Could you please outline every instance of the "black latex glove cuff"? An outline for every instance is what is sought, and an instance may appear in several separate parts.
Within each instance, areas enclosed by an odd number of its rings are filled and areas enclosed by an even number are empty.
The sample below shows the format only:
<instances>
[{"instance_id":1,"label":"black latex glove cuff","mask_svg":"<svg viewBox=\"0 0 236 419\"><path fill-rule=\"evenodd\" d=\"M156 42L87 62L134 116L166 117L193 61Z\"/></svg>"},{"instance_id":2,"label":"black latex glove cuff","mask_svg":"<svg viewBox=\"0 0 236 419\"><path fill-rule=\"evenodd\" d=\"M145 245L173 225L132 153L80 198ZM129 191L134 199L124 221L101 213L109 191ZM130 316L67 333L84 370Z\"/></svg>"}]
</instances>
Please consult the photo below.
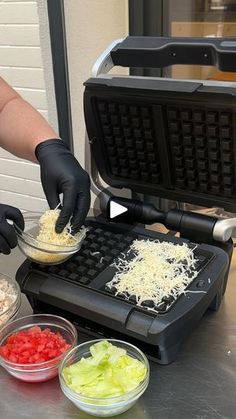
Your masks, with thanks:
<instances>
[{"instance_id":1,"label":"black latex glove cuff","mask_svg":"<svg viewBox=\"0 0 236 419\"><path fill-rule=\"evenodd\" d=\"M44 151L45 153L46 148L53 146L58 147L58 146L64 148L62 149L69 151L67 152L71 153L65 142L63 142L60 138L56 138L54 139L49 139L42 142L37 145L35 149L35 155L38 161L40 162L40 158L44 157L43 156Z\"/></svg>"},{"instance_id":2,"label":"black latex glove cuff","mask_svg":"<svg viewBox=\"0 0 236 419\"><path fill-rule=\"evenodd\" d=\"M49 205L51 209L55 209L60 202L59 194L63 193L63 201L61 213L56 225L56 230L59 234L71 218L72 228L72 232L75 233L79 230L84 221L90 207L90 180L88 174L81 166L62 140L56 139L50 139L38 144L35 150L35 154L40 164L42 185Z\"/></svg>"},{"instance_id":3,"label":"black latex glove cuff","mask_svg":"<svg viewBox=\"0 0 236 419\"><path fill-rule=\"evenodd\" d=\"M11 249L15 248L17 244L17 238L15 230L13 226L6 221L11 220L22 230L24 230L24 219L22 214L19 209L15 208L11 206L0 204L0 252L4 254L10 254Z\"/></svg>"}]
</instances>

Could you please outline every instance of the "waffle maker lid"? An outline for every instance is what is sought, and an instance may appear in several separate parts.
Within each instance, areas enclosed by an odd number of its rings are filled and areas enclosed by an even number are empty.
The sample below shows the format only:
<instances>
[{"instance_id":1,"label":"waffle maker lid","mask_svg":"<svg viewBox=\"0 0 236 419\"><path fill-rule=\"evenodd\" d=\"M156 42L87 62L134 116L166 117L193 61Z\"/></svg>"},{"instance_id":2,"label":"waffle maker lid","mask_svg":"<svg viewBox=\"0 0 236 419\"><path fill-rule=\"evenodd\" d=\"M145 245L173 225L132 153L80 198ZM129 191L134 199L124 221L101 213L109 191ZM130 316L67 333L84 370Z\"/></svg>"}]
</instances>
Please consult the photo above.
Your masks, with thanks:
<instances>
[{"instance_id":1,"label":"waffle maker lid","mask_svg":"<svg viewBox=\"0 0 236 419\"><path fill-rule=\"evenodd\" d=\"M85 84L84 101L84 111L87 131L91 147L91 151L101 176L108 185L118 188L128 188L136 192L208 207L217 206L232 212L236 210L235 190L236 166L236 87L223 85L211 85L201 82L139 77L105 76L88 79ZM148 38L128 37L111 51L111 56L115 65L153 67L179 63L198 64L217 64L220 69L229 71L234 62L232 56L235 52L234 42L229 40L197 40Z\"/></svg>"}]
</instances>

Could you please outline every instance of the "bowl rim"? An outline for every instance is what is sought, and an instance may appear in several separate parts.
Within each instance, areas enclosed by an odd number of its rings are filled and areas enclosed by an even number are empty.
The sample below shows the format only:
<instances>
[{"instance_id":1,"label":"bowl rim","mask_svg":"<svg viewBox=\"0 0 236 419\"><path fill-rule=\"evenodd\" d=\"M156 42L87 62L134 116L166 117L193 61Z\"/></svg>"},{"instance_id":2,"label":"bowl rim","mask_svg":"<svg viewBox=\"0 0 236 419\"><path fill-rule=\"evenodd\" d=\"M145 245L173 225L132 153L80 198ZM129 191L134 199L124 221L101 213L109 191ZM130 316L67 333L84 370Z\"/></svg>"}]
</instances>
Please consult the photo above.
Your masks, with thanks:
<instances>
[{"instance_id":1,"label":"bowl rim","mask_svg":"<svg viewBox=\"0 0 236 419\"><path fill-rule=\"evenodd\" d=\"M15 300L10 307L1 313L0 314L0 318L1 320L1 316L6 315L11 311L14 306L16 306L16 310L19 308L21 300L21 292L20 287L16 280L5 274L1 272L0 273L0 282L1 280L1 279L5 279L12 285L16 288L16 298ZM6 326L5 322L4 325L1 327L0 325L0 332Z\"/></svg>"},{"instance_id":2,"label":"bowl rim","mask_svg":"<svg viewBox=\"0 0 236 419\"><path fill-rule=\"evenodd\" d=\"M60 383L62 390L66 390L73 398L80 402L84 403L88 405L94 405L95 402L113 401L113 403L119 403L123 397L131 398L144 392L147 386L149 381L150 371L150 367L149 362L145 354L138 348L134 345L128 342L117 339L110 338L106 339L97 339L84 342L80 344L69 350L69 351L63 359L59 367L58 374ZM139 384L139 385L132 390L128 392L123 395L114 396L110 397L96 397L86 396L76 392L69 387L65 381L62 373L64 368L64 365L73 352L75 352L84 346L88 345L92 346L92 345L101 341L105 341L112 342L124 345L124 344L138 352L141 357L146 368L146 374L143 380Z\"/></svg>"},{"instance_id":3,"label":"bowl rim","mask_svg":"<svg viewBox=\"0 0 236 419\"><path fill-rule=\"evenodd\" d=\"M74 348L78 339L78 333L74 325L68 320L63 317L51 314L32 314L27 316L21 317L12 321L5 325L0 329L0 336L3 332L4 335L4 329L15 324L15 323L25 319L33 317L35 318L43 316L47 318L63 320L63 322L67 324L73 333L74 337L74 342L72 345L72 347L56 357L51 359L51 360L38 363L15 363L10 361L6 359L0 355L0 365L5 366L17 370L17 372L24 372L26 373L43 371L51 368L55 368L56 365L51 365L52 362L57 361L56 364L60 364L60 363L64 357L69 352ZM0 347L2 346L2 342L10 336L17 332L13 331L3 337L0 341ZM31 325L26 325L19 329L20 331L30 326ZM34 324L30 327L39 326L39 324ZM23 367L22 370L17 367ZM44 324L43 320L40 324ZM29 369L32 367L32 370ZM38 367L38 369L34 368ZM42 368L39 367L42 366Z\"/></svg>"},{"instance_id":4,"label":"bowl rim","mask_svg":"<svg viewBox=\"0 0 236 419\"><path fill-rule=\"evenodd\" d=\"M48 243L41 240L39 240L35 238L30 234L22 229L14 223L13 224L16 231L17 237L21 240L27 245L33 248L42 252L55 254L55 252L58 252L69 253L73 251L78 251L81 246L82 242L86 236L86 227L84 230L81 239L77 244L73 245L61 245ZM32 212L25 212L23 216L24 216L24 218L25 222L30 221L35 221L45 213L43 212L36 212L30 211ZM49 245L54 247L56 249L45 249L45 245ZM41 249L40 244L44 245ZM26 240L29 239L29 241Z\"/></svg>"}]
</instances>

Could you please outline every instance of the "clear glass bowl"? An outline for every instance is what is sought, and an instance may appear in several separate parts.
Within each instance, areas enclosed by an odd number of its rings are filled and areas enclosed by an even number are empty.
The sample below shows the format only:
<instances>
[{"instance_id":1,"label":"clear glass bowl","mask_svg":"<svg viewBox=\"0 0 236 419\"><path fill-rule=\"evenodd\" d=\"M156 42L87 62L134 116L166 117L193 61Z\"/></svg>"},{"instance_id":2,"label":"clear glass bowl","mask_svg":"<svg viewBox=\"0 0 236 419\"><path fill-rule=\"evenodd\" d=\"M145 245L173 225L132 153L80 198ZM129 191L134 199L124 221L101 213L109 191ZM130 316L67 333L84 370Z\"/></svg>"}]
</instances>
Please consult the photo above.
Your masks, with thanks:
<instances>
[{"instance_id":1,"label":"clear glass bowl","mask_svg":"<svg viewBox=\"0 0 236 419\"><path fill-rule=\"evenodd\" d=\"M101 417L111 417L122 413L131 408L145 391L149 383L149 364L145 355L136 347L128 343L119 340L111 339L105 339L108 341L118 347L125 349L128 355L142 362L146 366L147 372L143 381L133 390L121 396L106 398L95 398L84 396L72 390L66 383L62 373L64 368L69 366L79 361L82 357L85 358L91 356L89 348L95 343L103 340L95 340L83 343L77 346L68 353L61 364L59 370L59 377L61 389L67 398L81 410L91 415Z\"/></svg>"},{"instance_id":2,"label":"clear glass bowl","mask_svg":"<svg viewBox=\"0 0 236 419\"><path fill-rule=\"evenodd\" d=\"M15 297L14 299L5 310L0 313L0 329L6 325L7 323L15 318L19 310L21 303L21 293L20 288L17 282L13 279L4 274L0 273L0 282L3 278L3 280L8 281L7 282L13 290ZM0 302L0 307L1 305L1 300Z\"/></svg>"},{"instance_id":3,"label":"clear glass bowl","mask_svg":"<svg viewBox=\"0 0 236 419\"><path fill-rule=\"evenodd\" d=\"M24 213L25 227L25 231L23 231L16 225L14 225L16 232L18 240L18 246L24 255L29 259L34 262L41 264L47 265L52 265L59 264L70 258L72 255L80 250L83 240L86 236L86 232L82 237L80 242L73 246L68 246L54 245L46 243L36 239L39 232L39 219L43 213L32 212L34 213Z\"/></svg>"},{"instance_id":4,"label":"clear glass bowl","mask_svg":"<svg viewBox=\"0 0 236 419\"><path fill-rule=\"evenodd\" d=\"M29 329L34 326L39 326L41 329L50 328L51 331L60 333L66 341L67 343L71 345L71 348L59 356L49 361L40 363L28 364L22 364L11 362L5 359L0 354L0 364L11 375L20 380L27 382L42 382L54 378L58 373L58 368L61 362L66 355L77 343L78 336L75 327L70 322L63 318L55 315L40 314L38 315L30 315L13 321L0 330L0 346L4 345L8 337L17 332Z\"/></svg>"}]
</instances>

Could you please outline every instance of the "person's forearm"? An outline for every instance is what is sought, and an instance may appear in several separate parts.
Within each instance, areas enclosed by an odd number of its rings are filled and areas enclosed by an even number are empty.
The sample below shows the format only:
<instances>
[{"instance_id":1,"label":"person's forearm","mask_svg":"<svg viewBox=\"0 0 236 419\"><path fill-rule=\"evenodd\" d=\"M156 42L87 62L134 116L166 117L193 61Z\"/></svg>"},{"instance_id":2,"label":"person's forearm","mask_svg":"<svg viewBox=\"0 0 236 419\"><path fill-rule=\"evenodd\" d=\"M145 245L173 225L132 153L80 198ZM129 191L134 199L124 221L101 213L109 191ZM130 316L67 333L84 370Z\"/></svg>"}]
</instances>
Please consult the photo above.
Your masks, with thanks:
<instances>
[{"instance_id":1,"label":"person's forearm","mask_svg":"<svg viewBox=\"0 0 236 419\"><path fill-rule=\"evenodd\" d=\"M16 156L33 161L37 161L35 155L35 149L38 144L48 139L54 138L58 138L58 134L54 131L40 113L34 109L31 105L21 98L4 80L0 78L0 146Z\"/></svg>"}]
</instances>

